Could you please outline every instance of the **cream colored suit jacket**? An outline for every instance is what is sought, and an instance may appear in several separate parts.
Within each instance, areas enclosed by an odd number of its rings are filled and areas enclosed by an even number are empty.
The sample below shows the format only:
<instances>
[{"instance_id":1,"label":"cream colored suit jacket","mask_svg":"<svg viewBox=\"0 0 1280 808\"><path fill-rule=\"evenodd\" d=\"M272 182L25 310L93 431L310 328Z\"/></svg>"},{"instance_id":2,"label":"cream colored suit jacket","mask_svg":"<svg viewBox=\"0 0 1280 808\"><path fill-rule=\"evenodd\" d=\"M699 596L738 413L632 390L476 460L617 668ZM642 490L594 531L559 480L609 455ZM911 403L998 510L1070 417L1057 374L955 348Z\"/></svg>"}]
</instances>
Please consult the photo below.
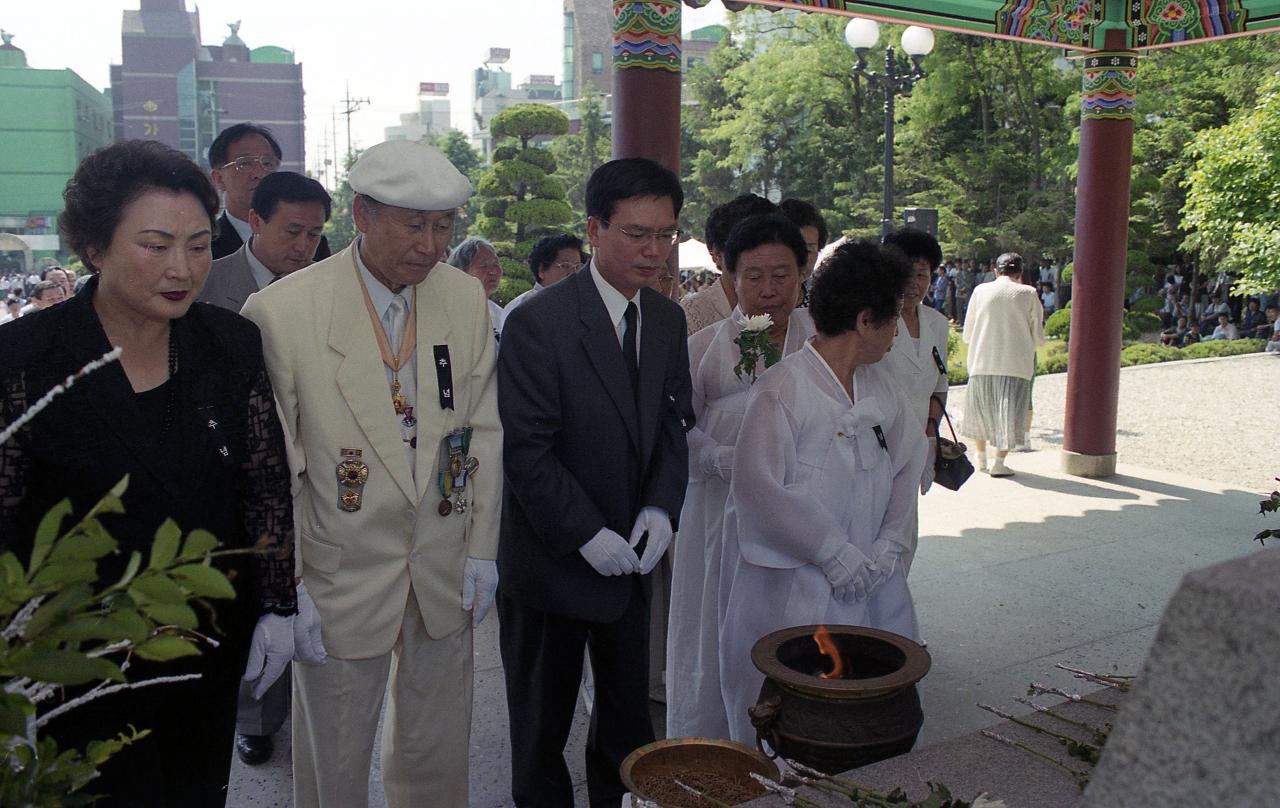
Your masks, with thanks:
<instances>
[{"instance_id":1,"label":"cream colored suit jacket","mask_svg":"<svg viewBox=\"0 0 1280 808\"><path fill-rule=\"evenodd\" d=\"M391 650L400 629L411 586L429 635L437 639L464 627L471 616L460 607L465 557L493 559L496 555L502 484L501 429L498 416L494 342L483 288L477 280L445 264L437 264L417 289L417 477L412 476L351 248L286 277L250 297L242 313L261 328L266 362L289 444L301 571L322 619L324 645L332 656L349 659L370 658ZM449 431L467 425L474 429L470 450L480 464L468 487L473 502L466 514L439 515L437 477L440 442ZM336 468L343 448L360 448L369 471L361 508L356 513L339 510ZM433 347L447 344L452 367L454 410L441 407Z\"/></svg>"}]
</instances>

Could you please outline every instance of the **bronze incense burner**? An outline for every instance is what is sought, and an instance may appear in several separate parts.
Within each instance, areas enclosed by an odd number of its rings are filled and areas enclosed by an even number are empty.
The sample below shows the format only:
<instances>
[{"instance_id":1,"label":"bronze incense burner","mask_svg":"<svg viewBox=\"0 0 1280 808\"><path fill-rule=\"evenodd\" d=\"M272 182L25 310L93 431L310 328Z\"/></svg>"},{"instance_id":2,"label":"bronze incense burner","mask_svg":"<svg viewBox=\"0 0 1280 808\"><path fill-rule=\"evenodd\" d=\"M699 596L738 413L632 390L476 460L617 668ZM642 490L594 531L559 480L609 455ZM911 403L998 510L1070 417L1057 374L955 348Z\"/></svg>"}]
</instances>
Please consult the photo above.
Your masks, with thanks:
<instances>
[{"instance_id":1,"label":"bronze incense burner","mask_svg":"<svg viewBox=\"0 0 1280 808\"><path fill-rule=\"evenodd\" d=\"M932 658L921 645L894 633L870 628L844 625L822 626L811 625L788 628L768 634L753 645L752 663L766 676L757 704L748 710L760 745L767 743L774 753L832 775L908 752L914 744L923 720L916 683L928 673Z\"/></svg>"}]
</instances>

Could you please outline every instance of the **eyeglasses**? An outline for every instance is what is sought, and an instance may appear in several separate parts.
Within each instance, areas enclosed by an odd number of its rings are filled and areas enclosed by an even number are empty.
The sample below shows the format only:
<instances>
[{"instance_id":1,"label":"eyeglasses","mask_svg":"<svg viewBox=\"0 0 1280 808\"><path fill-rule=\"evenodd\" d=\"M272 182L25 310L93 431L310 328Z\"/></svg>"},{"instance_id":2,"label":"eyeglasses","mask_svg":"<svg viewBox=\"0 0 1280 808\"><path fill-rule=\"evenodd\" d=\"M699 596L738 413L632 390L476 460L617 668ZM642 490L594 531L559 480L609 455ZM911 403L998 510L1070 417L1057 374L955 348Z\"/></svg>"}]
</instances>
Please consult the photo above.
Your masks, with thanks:
<instances>
[{"instance_id":1,"label":"eyeglasses","mask_svg":"<svg viewBox=\"0 0 1280 808\"><path fill-rule=\"evenodd\" d=\"M252 170L256 166L267 172L273 172L278 169L281 162L273 157L243 156L220 167L224 169L234 168L237 172L247 172Z\"/></svg>"},{"instance_id":2,"label":"eyeglasses","mask_svg":"<svg viewBox=\"0 0 1280 808\"><path fill-rule=\"evenodd\" d=\"M631 243L635 245L642 245L651 241L655 244L660 245L664 243L675 244L681 235L680 229L667 229L656 231L639 230L634 228L624 227L618 227L617 230ZM600 219L608 227L612 227L612 223L607 220Z\"/></svg>"},{"instance_id":3,"label":"eyeglasses","mask_svg":"<svg viewBox=\"0 0 1280 808\"><path fill-rule=\"evenodd\" d=\"M552 268L568 272L575 272L585 265L577 262L566 261L564 262L558 262L551 265Z\"/></svg>"}]
</instances>

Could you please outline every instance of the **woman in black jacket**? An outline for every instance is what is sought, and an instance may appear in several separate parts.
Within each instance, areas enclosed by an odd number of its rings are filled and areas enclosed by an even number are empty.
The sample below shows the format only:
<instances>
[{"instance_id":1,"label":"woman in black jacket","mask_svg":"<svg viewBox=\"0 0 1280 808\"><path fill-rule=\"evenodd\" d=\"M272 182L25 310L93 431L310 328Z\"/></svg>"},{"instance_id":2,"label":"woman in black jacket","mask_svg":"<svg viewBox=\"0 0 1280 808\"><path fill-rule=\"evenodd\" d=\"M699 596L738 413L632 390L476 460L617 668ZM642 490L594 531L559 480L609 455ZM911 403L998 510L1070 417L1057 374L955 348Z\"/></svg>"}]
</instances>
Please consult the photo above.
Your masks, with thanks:
<instances>
[{"instance_id":1,"label":"woman in black jacket","mask_svg":"<svg viewBox=\"0 0 1280 808\"><path fill-rule=\"evenodd\" d=\"M185 532L200 528L215 534L224 548L257 548L255 553L219 560L238 594L234 601L213 601L216 617L202 609L200 632L218 640L218 647L202 646L202 655L160 664L135 658L126 673L131 680L198 671L198 680L134 690L92 701L49 724L62 749L110 737L132 726L152 733L111 759L87 790L109 796L99 806L223 806L225 799L239 682L252 642L273 660L293 655L298 605L293 578L293 523L286 449L255 326L237 315L194 301L211 267L209 247L218 206L216 193L204 173L183 154L156 142L124 141L87 156L67 187L60 225L72 248L95 275L73 299L0 327L0 428L14 421L34 402L69 375L115 346L123 349L120 361L85 377L0 447L0 549L13 549L25 562L41 517L60 500L69 496L76 520L127 474L124 512L100 519L119 544L119 552L98 564L101 582L117 581L132 550L148 554L156 529L169 517Z\"/></svg>"}]
</instances>

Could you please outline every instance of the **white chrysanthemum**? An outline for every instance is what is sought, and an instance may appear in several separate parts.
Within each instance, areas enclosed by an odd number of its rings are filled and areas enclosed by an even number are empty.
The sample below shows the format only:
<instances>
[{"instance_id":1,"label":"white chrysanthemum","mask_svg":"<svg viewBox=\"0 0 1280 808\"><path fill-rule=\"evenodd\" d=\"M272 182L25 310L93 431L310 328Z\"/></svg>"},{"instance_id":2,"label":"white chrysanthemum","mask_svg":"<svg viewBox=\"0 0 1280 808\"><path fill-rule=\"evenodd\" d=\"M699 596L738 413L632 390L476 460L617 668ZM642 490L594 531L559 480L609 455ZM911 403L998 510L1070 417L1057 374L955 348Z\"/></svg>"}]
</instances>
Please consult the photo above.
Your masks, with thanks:
<instances>
[{"instance_id":1,"label":"white chrysanthemum","mask_svg":"<svg viewBox=\"0 0 1280 808\"><path fill-rule=\"evenodd\" d=\"M761 314L746 317L743 322L742 330L745 332L759 332L768 330L773 324L771 315L767 314Z\"/></svg>"}]
</instances>

